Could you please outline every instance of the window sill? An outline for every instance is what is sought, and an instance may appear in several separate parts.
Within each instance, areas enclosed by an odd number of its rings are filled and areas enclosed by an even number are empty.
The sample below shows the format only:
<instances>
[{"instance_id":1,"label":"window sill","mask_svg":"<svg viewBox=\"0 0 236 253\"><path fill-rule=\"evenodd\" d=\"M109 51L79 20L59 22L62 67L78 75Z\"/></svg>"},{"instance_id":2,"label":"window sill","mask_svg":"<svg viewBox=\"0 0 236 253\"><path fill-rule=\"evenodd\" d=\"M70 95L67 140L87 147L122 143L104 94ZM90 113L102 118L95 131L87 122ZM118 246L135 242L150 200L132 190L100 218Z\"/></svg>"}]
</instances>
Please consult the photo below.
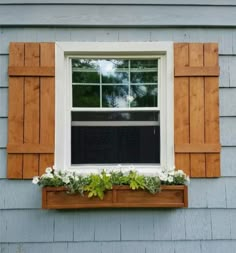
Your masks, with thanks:
<instances>
[{"instance_id":1,"label":"window sill","mask_svg":"<svg viewBox=\"0 0 236 253\"><path fill-rule=\"evenodd\" d=\"M188 190L187 186L183 185L170 185L168 186L161 186L161 191L158 193L153 195L145 191L141 190L133 191L127 186L116 186L111 190L106 192L103 201L98 198L88 198L86 195L82 196L78 194L72 195L67 194L65 187L46 187L42 189L42 209L68 209L101 208L179 208L188 206Z\"/></svg>"}]
</instances>

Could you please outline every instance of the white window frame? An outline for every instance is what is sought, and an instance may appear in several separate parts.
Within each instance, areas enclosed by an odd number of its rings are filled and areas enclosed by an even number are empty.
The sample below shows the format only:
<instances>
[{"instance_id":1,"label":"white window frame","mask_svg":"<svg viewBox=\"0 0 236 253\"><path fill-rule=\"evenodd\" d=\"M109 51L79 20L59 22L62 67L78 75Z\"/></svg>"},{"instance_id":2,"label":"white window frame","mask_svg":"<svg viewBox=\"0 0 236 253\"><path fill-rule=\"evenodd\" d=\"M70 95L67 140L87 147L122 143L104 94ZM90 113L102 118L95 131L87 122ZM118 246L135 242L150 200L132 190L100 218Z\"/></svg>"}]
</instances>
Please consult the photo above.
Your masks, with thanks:
<instances>
[{"instance_id":1,"label":"white window frame","mask_svg":"<svg viewBox=\"0 0 236 253\"><path fill-rule=\"evenodd\" d=\"M173 42L56 42L55 49L56 66L55 71L56 78L55 83L55 170L78 170L83 173L97 172L104 168L114 169L119 164L109 165L93 165L71 166L71 144L70 142L71 138L70 134L71 128L71 118L70 114L72 106L71 101L71 67L69 63L72 56L81 56L86 58L86 56L93 56L97 58L107 55L112 56L135 56L139 57L143 56L152 58L156 57L160 58L161 66L161 78L158 89L159 93L158 106L160 110L160 134L161 138L160 149L160 155L161 165L135 165L136 170L144 174L153 173L163 170L169 169L174 167L174 98L173 85L174 81L173 68ZM133 164L122 166L122 168L127 169ZM123 110L119 108L118 111Z\"/></svg>"}]
</instances>

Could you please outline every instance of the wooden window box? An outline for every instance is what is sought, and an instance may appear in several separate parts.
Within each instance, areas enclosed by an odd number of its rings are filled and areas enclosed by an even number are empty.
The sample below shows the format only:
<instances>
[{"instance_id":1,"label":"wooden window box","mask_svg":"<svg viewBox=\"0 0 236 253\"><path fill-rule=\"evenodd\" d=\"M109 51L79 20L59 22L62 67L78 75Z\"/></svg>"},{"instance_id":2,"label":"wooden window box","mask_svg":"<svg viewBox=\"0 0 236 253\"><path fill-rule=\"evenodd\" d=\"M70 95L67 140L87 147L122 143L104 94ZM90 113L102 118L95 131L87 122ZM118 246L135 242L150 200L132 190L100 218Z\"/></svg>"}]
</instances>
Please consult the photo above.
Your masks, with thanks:
<instances>
[{"instance_id":1,"label":"wooden window box","mask_svg":"<svg viewBox=\"0 0 236 253\"><path fill-rule=\"evenodd\" d=\"M187 186L181 185L172 185L170 186L161 186L161 192L154 195L142 190L133 191L127 186L114 186L112 190L106 192L103 201L96 197L92 198L88 198L86 194L83 197L79 194L67 194L65 187L47 187L43 188L42 195L42 209L71 209L94 208L143 208L158 207L173 208L188 207L188 190Z\"/></svg>"}]
</instances>

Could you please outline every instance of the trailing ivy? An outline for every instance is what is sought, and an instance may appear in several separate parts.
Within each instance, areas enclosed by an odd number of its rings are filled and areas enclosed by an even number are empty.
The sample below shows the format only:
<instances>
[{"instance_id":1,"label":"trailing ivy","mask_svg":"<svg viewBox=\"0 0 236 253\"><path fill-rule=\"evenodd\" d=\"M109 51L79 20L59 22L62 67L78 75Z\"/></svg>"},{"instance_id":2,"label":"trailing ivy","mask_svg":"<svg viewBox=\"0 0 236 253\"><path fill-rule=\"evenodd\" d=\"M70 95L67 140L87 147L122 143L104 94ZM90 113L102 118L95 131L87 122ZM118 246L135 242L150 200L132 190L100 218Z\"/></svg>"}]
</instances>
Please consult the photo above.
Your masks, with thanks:
<instances>
[{"instance_id":1,"label":"trailing ivy","mask_svg":"<svg viewBox=\"0 0 236 253\"><path fill-rule=\"evenodd\" d=\"M93 197L97 197L103 200L104 195L107 190L111 190L113 186L118 185L118 186L125 185L129 186L133 190L145 190L153 194L159 192L161 185L181 185L185 184L190 180L182 170L177 170L165 171L160 173L156 175L148 176L137 173L137 171L132 170L127 173L121 171L113 171L107 172L104 170L99 174L82 175L75 172L71 172L55 171L51 168L47 168L46 173L39 177L33 177L33 183L44 187L48 186L53 187L57 187L64 186L67 190L67 194L76 194L78 193L82 195L86 192L89 198Z\"/></svg>"}]
</instances>

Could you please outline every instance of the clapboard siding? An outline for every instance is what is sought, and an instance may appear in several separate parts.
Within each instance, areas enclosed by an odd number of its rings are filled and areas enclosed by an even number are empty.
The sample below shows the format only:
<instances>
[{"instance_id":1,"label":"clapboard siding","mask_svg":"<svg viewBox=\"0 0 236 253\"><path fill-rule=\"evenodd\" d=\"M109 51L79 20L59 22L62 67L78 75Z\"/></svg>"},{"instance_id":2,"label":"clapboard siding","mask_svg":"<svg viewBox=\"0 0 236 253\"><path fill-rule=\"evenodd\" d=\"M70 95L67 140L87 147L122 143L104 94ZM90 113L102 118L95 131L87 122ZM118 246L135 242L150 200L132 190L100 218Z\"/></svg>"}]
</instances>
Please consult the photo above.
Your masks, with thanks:
<instances>
[{"instance_id":1,"label":"clapboard siding","mask_svg":"<svg viewBox=\"0 0 236 253\"><path fill-rule=\"evenodd\" d=\"M222 178L211 180L213 179L192 179L189 188L189 208L236 208L236 200L233 196L236 194L235 177L222 177ZM41 209L41 189L33 185L30 180L18 180L10 181L2 179L0 181L0 209ZM131 224L127 223L127 227ZM66 216L65 218L65 224L66 222Z\"/></svg>"},{"instance_id":2,"label":"clapboard siding","mask_svg":"<svg viewBox=\"0 0 236 253\"><path fill-rule=\"evenodd\" d=\"M2 178L6 178L6 167L7 169L6 164L6 158L7 154L6 153L6 149L4 148L0 148L0 179Z\"/></svg>"},{"instance_id":3,"label":"clapboard siding","mask_svg":"<svg viewBox=\"0 0 236 253\"><path fill-rule=\"evenodd\" d=\"M236 88L221 88L220 91L220 116L232 116L230 117L236 116ZM235 67L236 65L236 61L234 65ZM230 104L229 102L230 100Z\"/></svg>"},{"instance_id":4,"label":"clapboard siding","mask_svg":"<svg viewBox=\"0 0 236 253\"><path fill-rule=\"evenodd\" d=\"M226 146L236 146L236 117L221 117L220 120L220 127L221 135L220 133L221 141L221 145ZM231 102L230 100L229 102Z\"/></svg>"},{"instance_id":5,"label":"clapboard siding","mask_svg":"<svg viewBox=\"0 0 236 253\"><path fill-rule=\"evenodd\" d=\"M77 252L121 253L125 252L136 253L235 253L236 243L236 188L235 184L236 174L236 105L235 101L236 89L236 28L236 3L232 0L203 1L203 0L189 1L159 0L115 0L111 1L105 0L43 0L39 1L25 0L3 0L0 4L0 35L1 40L0 47L0 252L9 253L17 252L32 253L68 253ZM218 179L192 179L189 188L189 208L173 210L168 209L130 210L132 209L103 210L42 211L41 206L41 189L33 185L30 180L6 180L6 155L8 79L7 74L9 42L18 42L87 41L164 41L187 42L219 42L220 59L220 112L222 153L221 160L221 171L222 177Z\"/></svg>"},{"instance_id":6,"label":"clapboard siding","mask_svg":"<svg viewBox=\"0 0 236 253\"><path fill-rule=\"evenodd\" d=\"M137 29L131 28L42 28L37 27L33 28L0 28L1 33L0 54L8 54L9 43L12 42L22 41L27 42L49 42L58 40L61 41L135 41L139 36L139 41L143 41L142 35L146 34L145 40L150 36L150 41L160 41L193 42L210 42L214 41L219 43L219 53L222 55L236 55L236 29L228 28L167 28L135 28Z\"/></svg>"},{"instance_id":7,"label":"clapboard siding","mask_svg":"<svg viewBox=\"0 0 236 253\"><path fill-rule=\"evenodd\" d=\"M51 242L55 241L60 242L90 242L98 241L102 242L109 241L136 241L177 241L188 240L186 241L211 240L236 239L236 225L235 221L236 215L236 209L209 209L169 210L122 210L115 210L99 211L95 210L91 211L86 210L82 211L62 211L58 212L37 210L1 210L0 213L0 241L5 243L9 242ZM70 227L67 225L64 227L60 226L61 221L65 221L67 214ZM103 225L100 221L104 221ZM70 232L68 236L68 228Z\"/></svg>"},{"instance_id":8,"label":"clapboard siding","mask_svg":"<svg viewBox=\"0 0 236 253\"><path fill-rule=\"evenodd\" d=\"M7 118L0 118L0 148L5 148L7 143Z\"/></svg>"},{"instance_id":9,"label":"clapboard siding","mask_svg":"<svg viewBox=\"0 0 236 253\"><path fill-rule=\"evenodd\" d=\"M224 240L217 240L215 241L178 241L144 242L96 242L62 243L39 243L41 244L33 243L26 243L4 244L0 245L0 250L5 253L19 252L30 253L39 253L43 252L58 253L68 253L81 252L88 252L111 253L119 253L123 252L136 253L199 253L235 253L236 241Z\"/></svg>"},{"instance_id":10,"label":"clapboard siding","mask_svg":"<svg viewBox=\"0 0 236 253\"><path fill-rule=\"evenodd\" d=\"M77 4L75 5L85 4L89 5L90 4L106 4L113 5L120 4L131 5L135 4L142 5L150 5L148 4L157 5L176 5L176 1L174 0L146 0L145 2L141 0L110 0L68 0L70 1L62 0L35 0L37 1L29 0L1 0L0 5L8 5L13 4L11 5L20 4L56 4ZM207 2L203 0L196 0L198 1L190 0L180 0L182 1L178 1L177 5L203 5L218 6L216 5L225 6L234 6L236 5L234 0L221 0L209 1Z\"/></svg>"},{"instance_id":11,"label":"clapboard siding","mask_svg":"<svg viewBox=\"0 0 236 253\"><path fill-rule=\"evenodd\" d=\"M125 27L129 26L136 27L164 27L171 26L176 27L186 26L225 27L235 27L236 23L235 16L236 10L235 6L204 6L200 5L193 8L192 6L181 5L154 5L150 6L146 5L93 5L73 5L73 8L69 5L14 5L14 9L11 5L2 5L0 11L0 22L2 26L60 26L67 27L65 26L86 27L90 26L97 27Z\"/></svg>"}]
</instances>

